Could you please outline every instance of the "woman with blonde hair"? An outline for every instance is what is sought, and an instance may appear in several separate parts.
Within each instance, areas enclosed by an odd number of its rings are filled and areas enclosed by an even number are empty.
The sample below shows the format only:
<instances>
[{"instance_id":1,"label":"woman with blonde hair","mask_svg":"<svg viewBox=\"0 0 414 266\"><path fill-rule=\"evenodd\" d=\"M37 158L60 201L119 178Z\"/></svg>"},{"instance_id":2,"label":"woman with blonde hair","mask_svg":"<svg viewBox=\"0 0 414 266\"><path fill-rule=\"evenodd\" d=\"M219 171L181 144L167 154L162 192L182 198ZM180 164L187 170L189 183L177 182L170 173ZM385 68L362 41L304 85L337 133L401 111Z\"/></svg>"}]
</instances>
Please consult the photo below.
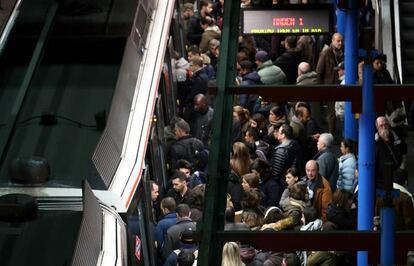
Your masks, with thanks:
<instances>
[{"instance_id":1,"label":"woman with blonde hair","mask_svg":"<svg viewBox=\"0 0 414 266\"><path fill-rule=\"evenodd\" d=\"M232 170L240 177L250 172L249 170L251 162L251 161L248 148L244 143L240 142L236 142L233 144L232 151L232 155L230 161L230 165Z\"/></svg>"},{"instance_id":2,"label":"woman with blonde hair","mask_svg":"<svg viewBox=\"0 0 414 266\"><path fill-rule=\"evenodd\" d=\"M242 261L240 257L240 249L237 243L235 242L226 242L223 248L222 261L222 266L243 266L245 265Z\"/></svg>"}]
</instances>

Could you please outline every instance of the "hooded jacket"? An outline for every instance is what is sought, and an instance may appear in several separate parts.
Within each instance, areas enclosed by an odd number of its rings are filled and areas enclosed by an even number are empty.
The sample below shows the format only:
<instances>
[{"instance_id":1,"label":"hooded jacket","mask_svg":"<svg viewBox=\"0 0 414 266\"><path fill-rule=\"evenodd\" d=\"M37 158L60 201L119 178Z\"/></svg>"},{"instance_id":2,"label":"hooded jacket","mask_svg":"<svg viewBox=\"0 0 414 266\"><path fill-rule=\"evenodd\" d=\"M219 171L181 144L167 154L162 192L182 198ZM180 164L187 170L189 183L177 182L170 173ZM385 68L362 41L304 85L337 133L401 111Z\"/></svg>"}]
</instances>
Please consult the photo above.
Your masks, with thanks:
<instances>
[{"instance_id":1,"label":"hooded jacket","mask_svg":"<svg viewBox=\"0 0 414 266\"><path fill-rule=\"evenodd\" d=\"M278 67L273 64L271 60L266 60L262 65L258 66L257 70L263 84L270 85L275 85L286 84L287 81L285 73Z\"/></svg>"},{"instance_id":2,"label":"hooded jacket","mask_svg":"<svg viewBox=\"0 0 414 266\"><path fill-rule=\"evenodd\" d=\"M246 108L252 113L253 113L254 107L257 101L258 97L258 95L254 94L240 94L239 97L239 105L240 105ZM241 86L248 86L257 85L261 84L261 80L259 75L256 71L252 71L242 76L242 79Z\"/></svg>"},{"instance_id":3,"label":"hooded jacket","mask_svg":"<svg viewBox=\"0 0 414 266\"><path fill-rule=\"evenodd\" d=\"M357 164L354 154L350 153L344 155L339 158L339 166L338 175L337 188L340 189L345 189L351 191L353 191L355 184L356 180L355 178L356 162Z\"/></svg>"},{"instance_id":4,"label":"hooded jacket","mask_svg":"<svg viewBox=\"0 0 414 266\"><path fill-rule=\"evenodd\" d=\"M209 49L209 44L210 40L215 39L219 40L221 37L221 32L218 26L214 25L212 26L210 26L205 29L203 34L202 35L201 41L199 47L201 52L204 53Z\"/></svg>"}]
</instances>

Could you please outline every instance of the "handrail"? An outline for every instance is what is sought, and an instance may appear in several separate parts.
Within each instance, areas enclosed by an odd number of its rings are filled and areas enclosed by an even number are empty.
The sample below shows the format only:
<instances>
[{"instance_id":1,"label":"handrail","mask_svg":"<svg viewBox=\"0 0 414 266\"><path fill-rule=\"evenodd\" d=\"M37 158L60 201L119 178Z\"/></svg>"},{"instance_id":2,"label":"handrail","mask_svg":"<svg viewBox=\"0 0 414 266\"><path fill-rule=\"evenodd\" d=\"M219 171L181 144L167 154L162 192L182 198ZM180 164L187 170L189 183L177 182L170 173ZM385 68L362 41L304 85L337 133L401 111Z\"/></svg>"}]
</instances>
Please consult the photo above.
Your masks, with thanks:
<instances>
[{"instance_id":1,"label":"handrail","mask_svg":"<svg viewBox=\"0 0 414 266\"><path fill-rule=\"evenodd\" d=\"M44 53L46 45L53 28L54 24L54 20L57 13L58 6L58 2L53 0L47 12L46 19L34 51L28 67L25 74L24 78L20 87L10 114L6 121L6 124L4 128L4 134L0 140L0 163L4 162L6 155L6 151L16 125L16 121L21 109L31 82L33 79L36 70L39 65Z\"/></svg>"},{"instance_id":2,"label":"handrail","mask_svg":"<svg viewBox=\"0 0 414 266\"><path fill-rule=\"evenodd\" d=\"M396 64L394 68L396 72L397 74L398 72L398 79L401 84L403 82L402 69L401 45L400 26L399 2L398 0L397 0L393 0L393 4L392 5L393 9L393 13L391 15L392 18L394 23L391 25L394 25L394 35L393 35L395 43L393 41L393 51L395 52L396 56L395 60L393 61L397 63Z\"/></svg>"},{"instance_id":3,"label":"handrail","mask_svg":"<svg viewBox=\"0 0 414 266\"><path fill-rule=\"evenodd\" d=\"M1 56L5 47L7 43L8 38L13 27L18 16L20 12L20 8L22 1L23 0L17 0L10 15L8 20L7 20L6 24L0 32L1 33L0 40L0 56Z\"/></svg>"}]
</instances>

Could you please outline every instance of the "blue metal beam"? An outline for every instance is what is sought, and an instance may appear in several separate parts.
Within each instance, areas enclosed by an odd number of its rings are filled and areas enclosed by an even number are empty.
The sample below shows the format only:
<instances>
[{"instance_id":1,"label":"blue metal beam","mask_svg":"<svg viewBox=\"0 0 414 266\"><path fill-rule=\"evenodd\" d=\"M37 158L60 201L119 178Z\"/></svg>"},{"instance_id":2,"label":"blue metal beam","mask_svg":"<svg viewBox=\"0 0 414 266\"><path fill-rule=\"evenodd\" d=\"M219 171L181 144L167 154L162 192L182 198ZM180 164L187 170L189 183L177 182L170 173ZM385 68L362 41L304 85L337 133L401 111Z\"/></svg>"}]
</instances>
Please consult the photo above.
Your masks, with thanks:
<instances>
[{"instance_id":1,"label":"blue metal beam","mask_svg":"<svg viewBox=\"0 0 414 266\"><path fill-rule=\"evenodd\" d=\"M363 109L359 122L359 158L358 162L359 168L359 179L358 202L358 230L363 231L368 231L373 229L374 204L375 194L374 196L375 184L374 180L375 160L375 142L374 138L375 130L374 126L375 120L373 82L373 73L371 60L367 60L363 67L362 104L363 102L362 111ZM361 251L358 254L358 266L368 265L368 256L367 252Z\"/></svg>"},{"instance_id":2,"label":"blue metal beam","mask_svg":"<svg viewBox=\"0 0 414 266\"><path fill-rule=\"evenodd\" d=\"M357 67L358 63L358 17L357 0L350 0L350 7L346 13L345 41L345 54L344 58L345 62L345 84L349 85L356 84L358 71ZM352 112L352 102L345 102L344 123L344 137L357 141L358 133L356 120Z\"/></svg>"}]
</instances>

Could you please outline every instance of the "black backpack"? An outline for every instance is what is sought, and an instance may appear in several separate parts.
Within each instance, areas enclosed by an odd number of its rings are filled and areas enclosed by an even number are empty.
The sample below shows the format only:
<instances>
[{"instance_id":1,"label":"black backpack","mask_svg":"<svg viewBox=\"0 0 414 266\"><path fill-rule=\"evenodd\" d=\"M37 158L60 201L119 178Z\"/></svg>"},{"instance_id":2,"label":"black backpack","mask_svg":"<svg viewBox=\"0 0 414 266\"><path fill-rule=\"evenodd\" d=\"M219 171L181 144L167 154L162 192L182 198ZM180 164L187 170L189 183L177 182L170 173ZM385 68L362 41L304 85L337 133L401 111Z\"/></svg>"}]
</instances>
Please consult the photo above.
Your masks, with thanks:
<instances>
[{"instance_id":1,"label":"black backpack","mask_svg":"<svg viewBox=\"0 0 414 266\"><path fill-rule=\"evenodd\" d=\"M177 142L181 145L186 148L186 154L185 159L187 160L193 165L194 171L201 171L205 172L207 170L207 166L209 154L209 151L200 140L194 137L191 137L181 142Z\"/></svg>"}]
</instances>

